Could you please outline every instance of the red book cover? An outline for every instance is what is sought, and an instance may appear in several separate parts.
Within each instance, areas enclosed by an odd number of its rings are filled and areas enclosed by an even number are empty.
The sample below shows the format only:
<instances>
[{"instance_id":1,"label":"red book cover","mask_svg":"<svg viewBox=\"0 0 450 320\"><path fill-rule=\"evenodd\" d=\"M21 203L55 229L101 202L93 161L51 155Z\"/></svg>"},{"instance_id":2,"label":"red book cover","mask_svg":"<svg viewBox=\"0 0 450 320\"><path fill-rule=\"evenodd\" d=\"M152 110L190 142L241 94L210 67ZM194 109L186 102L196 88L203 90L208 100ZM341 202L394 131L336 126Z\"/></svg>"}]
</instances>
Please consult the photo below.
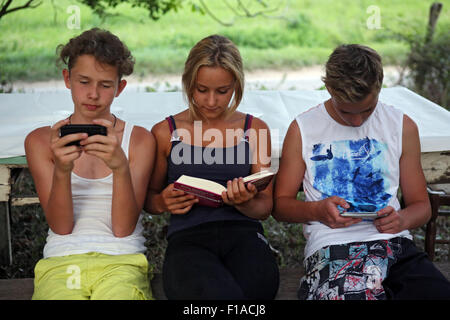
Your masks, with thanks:
<instances>
[{"instance_id":1,"label":"red book cover","mask_svg":"<svg viewBox=\"0 0 450 320\"><path fill-rule=\"evenodd\" d=\"M174 188L178 190L181 190L187 193L195 195L199 200L200 201L196 204L212 207L219 207L223 205L223 201L221 195L213 192L184 184L183 183L175 182L174 184Z\"/></svg>"},{"instance_id":2,"label":"red book cover","mask_svg":"<svg viewBox=\"0 0 450 320\"><path fill-rule=\"evenodd\" d=\"M183 175L178 180L174 182L174 189L183 191L187 193L195 195L200 201L196 204L213 207L219 207L224 204L221 195L223 191L226 191L226 187L216 182L210 180ZM252 183L257 188L258 192L265 189L272 179L275 173L268 171L261 171L244 178L244 184Z\"/></svg>"}]
</instances>

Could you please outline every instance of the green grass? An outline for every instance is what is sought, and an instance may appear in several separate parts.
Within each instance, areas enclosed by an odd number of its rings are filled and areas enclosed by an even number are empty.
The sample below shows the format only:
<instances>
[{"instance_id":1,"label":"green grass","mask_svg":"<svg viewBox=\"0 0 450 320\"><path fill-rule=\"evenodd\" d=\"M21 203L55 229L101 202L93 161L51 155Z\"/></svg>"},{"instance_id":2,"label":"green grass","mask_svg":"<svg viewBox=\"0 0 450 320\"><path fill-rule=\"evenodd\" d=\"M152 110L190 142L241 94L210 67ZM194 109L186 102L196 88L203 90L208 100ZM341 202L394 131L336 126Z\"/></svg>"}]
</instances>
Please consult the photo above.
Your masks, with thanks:
<instances>
[{"instance_id":1,"label":"green grass","mask_svg":"<svg viewBox=\"0 0 450 320\"><path fill-rule=\"evenodd\" d=\"M208 16L193 12L187 6L182 10L165 15L158 21L149 20L146 10L122 5L111 11L109 16L103 19L93 14L89 8L77 2L65 0L52 2L44 0L42 5L35 9L22 10L5 16L0 20L0 78L11 80L43 80L60 77L60 66L56 66L55 47L81 32L95 26L108 29L119 36L128 46L137 60L135 71L137 75L172 73L180 74L190 48L201 38L214 33L226 35L239 46L247 70L270 68L289 69L324 63L334 47L342 43L362 43L373 47L380 52L386 64L397 64L403 61L408 51L407 45L395 39L393 33L424 32L428 17L428 11L432 0L423 0L397 1L350 0L342 1L320 0L287 1L290 10L277 13L282 19L258 17L250 19L236 18L233 27L222 26ZM81 10L81 30L67 28L67 22L71 14L66 12L68 5L77 4ZM366 12L367 8L374 4L380 8L381 29L369 30L366 23L371 14ZM224 20L232 20L233 14L219 1L210 1L212 10ZM450 25L449 7L445 3L438 25L438 30L447 30ZM279 2L275 0L268 3Z\"/></svg>"}]
</instances>

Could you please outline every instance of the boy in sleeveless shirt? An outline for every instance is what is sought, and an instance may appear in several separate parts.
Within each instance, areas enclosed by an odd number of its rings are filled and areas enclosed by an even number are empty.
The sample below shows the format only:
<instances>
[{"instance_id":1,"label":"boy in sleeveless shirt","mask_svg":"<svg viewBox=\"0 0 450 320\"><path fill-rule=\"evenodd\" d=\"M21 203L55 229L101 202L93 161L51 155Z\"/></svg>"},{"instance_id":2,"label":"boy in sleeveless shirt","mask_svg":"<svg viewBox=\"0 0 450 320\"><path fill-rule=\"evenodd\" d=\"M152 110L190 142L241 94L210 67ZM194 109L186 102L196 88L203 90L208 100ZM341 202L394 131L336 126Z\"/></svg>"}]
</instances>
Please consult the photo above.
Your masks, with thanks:
<instances>
[{"instance_id":1,"label":"boy in sleeveless shirt","mask_svg":"<svg viewBox=\"0 0 450 320\"><path fill-rule=\"evenodd\" d=\"M277 220L302 223L304 235L307 240L304 263L305 275L301 280L298 297L303 299L450 299L450 284L423 252L417 250L408 230L422 226L430 217L430 206L426 190L426 184L420 161L420 146L418 130L414 121L394 107L386 105L378 100L383 78L383 70L380 56L373 49L359 45L343 45L336 48L326 64L326 75L323 80L331 98L299 115L291 124L285 138L275 190L275 207L273 215ZM377 212L377 218L373 220L340 216L344 212ZM307 201L296 200L297 193L302 183ZM406 207L401 208L396 195L400 186Z\"/></svg>"},{"instance_id":2,"label":"boy in sleeveless shirt","mask_svg":"<svg viewBox=\"0 0 450 320\"><path fill-rule=\"evenodd\" d=\"M27 160L49 228L43 259L38 262L35 268L35 288L32 299L151 299L148 277L148 263L144 254L145 250L140 214L145 200L147 186L153 166L155 142L152 134L144 128L135 126L118 118L109 111L114 98L124 90L126 82L121 76L132 74L134 60L126 46L114 35L108 31L93 28L72 39L64 46L59 46L61 59L68 67L62 71L66 87L70 89L75 109L71 116L58 122L51 127L42 127L33 131L26 137L25 146ZM60 137L59 130L65 124L96 124L106 126L107 136L95 135L88 137L87 133L76 133ZM67 143L79 141L79 146Z\"/></svg>"}]
</instances>

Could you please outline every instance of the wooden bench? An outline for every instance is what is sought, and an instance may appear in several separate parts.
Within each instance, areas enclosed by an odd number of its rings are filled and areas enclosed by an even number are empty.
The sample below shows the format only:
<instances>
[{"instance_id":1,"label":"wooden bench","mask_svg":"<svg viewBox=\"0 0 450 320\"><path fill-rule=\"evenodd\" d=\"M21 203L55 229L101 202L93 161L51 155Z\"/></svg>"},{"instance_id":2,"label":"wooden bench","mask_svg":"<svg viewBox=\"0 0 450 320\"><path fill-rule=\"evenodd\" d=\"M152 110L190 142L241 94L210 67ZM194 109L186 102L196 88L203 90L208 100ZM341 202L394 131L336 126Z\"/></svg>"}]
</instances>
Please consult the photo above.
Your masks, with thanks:
<instances>
[{"instance_id":1,"label":"wooden bench","mask_svg":"<svg viewBox=\"0 0 450 320\"><path fill-rule=\"evenodd\" d=\"M429 196L432 211L432 215L426 227L425 242L425 250L428 254L431 260L434 260L435 252L435 243L441 243L448 244L450 243L450 239L436 239L437 227L436 219L440 216L450 216L450 210L442 208L442 206L450 206L450 184L431 184L433 185L428 185L427 189Z\"/></svg>"},{"instance_id":2,"label":"wooden bench","mask_svg":"<svg viewBox=\"0 0 450 320\"><path fill-rule=\"evenodd\" d=\"M33 278L27 278L23 279L0 279L0 300L30 300L34 289ZM300 279L303 275L303 268L299 267L300 268L280 268L280 284L276 299L277 300L297 300L297 291ZM151 281L151 285L153 296L156 300L167 300L167 299L164 293L162 282L162 275L158 273L154 275L153 279Z\"/></svg>"},{"instance_id":3,"label":"wooden bench","mask_svg":"<svg viewBox=\"0 0 450 320\"><path fill-rule=\"evenodd\" d=\"M34 287L32 278L27 278L25 279L0 279L0 300L29 300L32 296ZM303 276L304 272L303 267L293 268L284 267L286 268L280 268L280 284L275 300L297 300L297 291L301 277ZM153 296L156 300L167 300L167 299L164 293L162 282L162 275L158 273L154 275L153 279L151 281L151 285ZM441 262L439 263L434 263L441 272L450 280L450 262Z\"/></svg>"}]
</instances>

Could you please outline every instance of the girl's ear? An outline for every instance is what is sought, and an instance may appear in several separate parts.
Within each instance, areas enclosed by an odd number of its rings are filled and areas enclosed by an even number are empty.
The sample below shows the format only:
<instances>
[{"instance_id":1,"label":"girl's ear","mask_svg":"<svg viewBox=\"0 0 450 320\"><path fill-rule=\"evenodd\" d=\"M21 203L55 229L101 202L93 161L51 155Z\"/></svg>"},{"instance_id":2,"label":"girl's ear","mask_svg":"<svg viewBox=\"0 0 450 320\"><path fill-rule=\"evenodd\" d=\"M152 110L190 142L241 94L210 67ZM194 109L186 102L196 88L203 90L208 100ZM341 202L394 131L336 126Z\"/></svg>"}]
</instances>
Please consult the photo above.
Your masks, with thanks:
<instances>
[{"instance_id":1,"label":"girl's ear","mask_svg":"<svg viewBox=\"0 0 450 320\"><path fill-rule=\"evenodd\" d=\"M71 89L70 82L70 73L68 69L63 69L62 72L66 88Z\"/></svg>"}]
</instances>

